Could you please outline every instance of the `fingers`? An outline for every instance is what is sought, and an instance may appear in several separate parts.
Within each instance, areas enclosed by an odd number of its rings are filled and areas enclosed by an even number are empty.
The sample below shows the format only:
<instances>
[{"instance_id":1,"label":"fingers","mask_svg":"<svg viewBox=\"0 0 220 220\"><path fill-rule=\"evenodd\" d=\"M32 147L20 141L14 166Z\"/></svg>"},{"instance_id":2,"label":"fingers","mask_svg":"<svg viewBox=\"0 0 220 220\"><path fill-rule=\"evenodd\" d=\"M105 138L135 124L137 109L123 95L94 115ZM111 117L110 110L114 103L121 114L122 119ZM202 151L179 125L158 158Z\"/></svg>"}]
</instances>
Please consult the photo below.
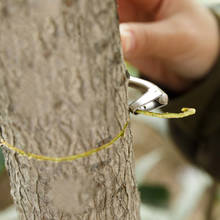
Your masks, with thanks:
<instances>
[{"instance_id":1,"label":"fingers","mask_svg":"<svg viewBox=\"0 0 220 220\"><path fill-rule=\"evenodd\" d=\"M136 4L140 7L138 8L143 8L146 12L150 12L151 13L155 12L159 9L161 5L164 1L165 0L130 0L131 2L135 2L135 4Z\"/></svg>"},{"instance_id":2,"label":"fingers","mask_svg":"<svg viewBox=\"0 0 220 220\"><path fill-rule=\"evenodd\" d=\"M152 20L152 19L157 12L161 5L164 0L121 0L117 0L118 4L118 10L120 22L138 22Z\"/></svg>"},{"instance_id":3,"label":"fingers","mask_svg":"<svg viewBox=\"0 0 220 220\"><path fill-rule=\"evenodd\" d=\"M132 1L126 0L119 0L117 1L118 3L118 11L120 22L124 22L137 21L137 8L136 8L134 3Z\"/></svg>"},{"instance_id":4,"label":"fingers","mask_svg":"<svg viewBox=\"0 0 220 220\"><path fill-rule=\"evenodd\" d=\"M164 44L168 44L167 36L165 36L167 31L165 30L164 25L161 25L157 23L127 23L125 24L121 24L120 27L120 31L124 55L126 59L131 59L140 58L148 56L160 55L161 52L164 52Z\"/></svg>"},{"instance_id":5,"label":"fingers","mask_svg":"<svg viewBox=\"0 0 220 220\"><path fill-rule=\"evenodd\" d=\"M165 20L163 21L147 23L128 23L124 24L124 23L120 25L120 29L123 51L125 57L128 61L134 59L141 59L148 56L153 57L165 59L169 57L169 58L173 58L177 54L184 53L184 50L190 46L188 44L186 48L186 44L190 43L182 30L172 24L174 23L169 21ZM181 44L178 42L182 42Z\"/></svg>"},{"instance_id":6,"label":"fingers","mask_svg":"<svg viewBox=\"0 0 220 220\"><path fill-rule=\"evenodd\" d=\"M170 89L178 92L182 91L191 85L191 80L188 80L180 76L173 71L164 64L162 60L155 59L146 57L148 58L142 59L133 60L131 64L136 67L137 67L140 72L150 80L161 85Z\"/></svg>"}]
</instances>

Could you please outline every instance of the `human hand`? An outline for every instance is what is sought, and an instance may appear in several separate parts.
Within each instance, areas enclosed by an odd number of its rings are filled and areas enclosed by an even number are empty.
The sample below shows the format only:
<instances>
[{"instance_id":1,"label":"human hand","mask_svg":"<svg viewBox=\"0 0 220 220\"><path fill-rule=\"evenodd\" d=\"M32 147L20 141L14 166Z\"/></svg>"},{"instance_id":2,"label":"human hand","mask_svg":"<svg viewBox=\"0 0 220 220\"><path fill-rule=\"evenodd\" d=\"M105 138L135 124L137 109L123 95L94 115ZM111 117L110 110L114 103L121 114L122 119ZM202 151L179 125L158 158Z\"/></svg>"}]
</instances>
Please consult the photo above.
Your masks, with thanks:
<instances>
[{"instance_id":1,"label":"human hand","mask_svg":"<svg viewBox=\"0 0 220 220\"><path fill-rule=\"evenodd\" d=\"M145 76L175 91L181 91L186 89L195 80L204 77L214 63L219 50L219 37L217 21L208 9L204 7L195 0L117 0L119 6L120 30L123 50L125 59L140 70Z\"/></svg>"}]
</instances>

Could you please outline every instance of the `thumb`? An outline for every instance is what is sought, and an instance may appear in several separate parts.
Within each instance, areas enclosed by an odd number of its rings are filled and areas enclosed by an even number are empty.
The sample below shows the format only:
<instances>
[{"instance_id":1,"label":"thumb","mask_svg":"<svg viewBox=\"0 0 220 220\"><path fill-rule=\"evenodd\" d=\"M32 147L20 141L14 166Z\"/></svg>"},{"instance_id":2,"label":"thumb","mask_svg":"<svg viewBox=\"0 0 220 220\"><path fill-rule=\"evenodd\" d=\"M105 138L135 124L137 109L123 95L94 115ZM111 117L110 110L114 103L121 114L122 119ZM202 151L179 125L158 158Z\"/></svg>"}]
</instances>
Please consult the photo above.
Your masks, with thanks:
<instances>
[{"instance_id":1,"label":"thumb","mask_svg":"<svg viewBox=\"0 0 220 220\"><path fill-rule=\"evenodd\" d=\"M178 38L178 34L175 28L167 21L158 21L160 22L142 23L124 23L120 24L120 31L122 44L124 55L126 59L137 59L145 57L154 56L160 58L168 58L168 56L174 56L179 45L177 48Z\"/></svg>"}]
</instances>

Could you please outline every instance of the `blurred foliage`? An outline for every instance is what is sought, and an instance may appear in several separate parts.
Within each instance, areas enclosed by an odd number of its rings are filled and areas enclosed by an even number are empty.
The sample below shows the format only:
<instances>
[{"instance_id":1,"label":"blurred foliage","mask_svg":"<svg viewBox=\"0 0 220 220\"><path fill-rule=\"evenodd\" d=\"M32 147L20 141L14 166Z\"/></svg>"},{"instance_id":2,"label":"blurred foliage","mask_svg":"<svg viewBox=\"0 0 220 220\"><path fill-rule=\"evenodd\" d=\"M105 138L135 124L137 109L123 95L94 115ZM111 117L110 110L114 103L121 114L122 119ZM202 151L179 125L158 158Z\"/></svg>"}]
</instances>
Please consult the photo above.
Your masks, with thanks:
<instances>
[{"instance_id":1,"label":"blurred foliage","mask_svg":"<svg viewBox=\"0 0 220 220\"><path fill-rule=\"evenodd\" d=\"M170 197L170 193L168 189L165 186L161 185L143 184L138 187L140 194L140 196L142 203L158 207L165 208L169 206Z\"/></svg>"},{"instance_id":2,"label":"blurred foliage","mask_svg":"<svg viewBox=\"0 0 220 220\"><path fill-rule=\"evenodd\" d=\"M0 176L3 171L5 167L4 162L4 157L1 150L0 148Z\"/></svg>"},{"instance_id":3,"label":"blurred foliage","mask_svg":"<svg viewBox=\"0 0 220 220\"><path fill-rule=\"evenodd\" d=\"M128 71L131 76L138 77L139 75L139 70L127 62L125 62L126 67Z\"/></svg>"}]
</instances>

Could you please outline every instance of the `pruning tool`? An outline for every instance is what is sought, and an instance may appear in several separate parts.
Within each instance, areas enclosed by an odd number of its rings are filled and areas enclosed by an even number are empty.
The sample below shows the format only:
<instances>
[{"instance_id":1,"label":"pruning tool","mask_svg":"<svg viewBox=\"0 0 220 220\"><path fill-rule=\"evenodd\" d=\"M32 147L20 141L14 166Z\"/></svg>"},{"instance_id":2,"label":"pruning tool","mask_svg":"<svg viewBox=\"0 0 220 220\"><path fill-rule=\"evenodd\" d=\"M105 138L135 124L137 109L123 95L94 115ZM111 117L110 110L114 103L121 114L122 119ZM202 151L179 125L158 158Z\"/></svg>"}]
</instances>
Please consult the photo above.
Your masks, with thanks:
<instances>
[{"instance_id":1,"label":"pruning tool","mask_svg":"<svg viewBox=\"0 0 220 220\"><path fill-rule=\"evenodd\" d=\"M168 95L157 86L154 84L146 80L141 79L136 77L133 77L128 74L127 75L128 79L129 77L129 87L135 88L145 92L139 98L133 101L129 104L129 109L132 113L137 114L136 110L145 111L149 111L160 108L168 104Z\"/></svg>"}]
</instances>

